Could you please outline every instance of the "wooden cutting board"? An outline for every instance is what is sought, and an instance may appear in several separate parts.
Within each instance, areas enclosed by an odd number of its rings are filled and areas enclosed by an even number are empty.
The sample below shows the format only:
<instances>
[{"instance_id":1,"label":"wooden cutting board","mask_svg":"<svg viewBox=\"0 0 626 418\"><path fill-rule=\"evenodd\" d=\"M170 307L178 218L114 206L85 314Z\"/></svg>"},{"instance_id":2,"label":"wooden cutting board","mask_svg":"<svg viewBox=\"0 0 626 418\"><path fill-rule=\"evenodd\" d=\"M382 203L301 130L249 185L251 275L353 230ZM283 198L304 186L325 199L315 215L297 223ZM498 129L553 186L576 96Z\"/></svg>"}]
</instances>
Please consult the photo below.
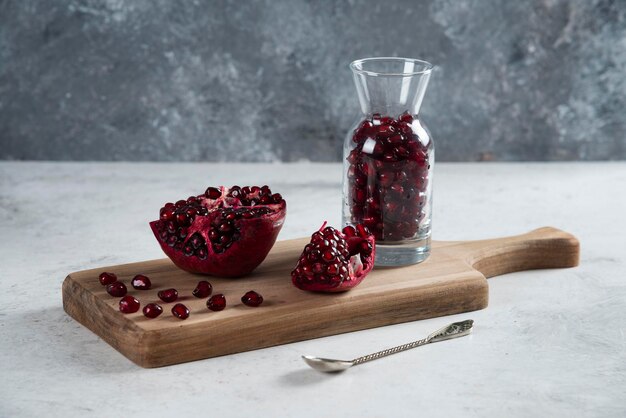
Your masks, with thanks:
<instances>
[{"instance_id":1,"label":"wooden cutting board","mask_svg":"<svg viewBox=\"0 0 626 418\"><path fill-rule=\"evenodd\" d=\"M143 367L158 367L357 330L482 309L488 305L488 286L486 278L521 270L577 266L579 258L579 243L573 235L547 226L520 236L469 242L434 242L431 257L421 264L397 268L376 268L356 289L340 294L315 294L302 291L291 285L290 273L309 238L277 242L264 263L249 277L238 279L226 279L195 275L180 270L167 259L104 267L72 273L65 280L62 287L64 309L68 314L95 333L132 361ZM110 297L99 283L98 274L104 271L114 272L129 287L129 294L136 296L143 305L156 301L164 307L163 315L155 319L147 319L141 312L125 315L118 311L118 298ZM227 300L227 308L220 312L208 311L204 300L193 297L191 293L198 281L208 279L213 285L214 293L223 293ZM158 290L175 287L180 295L179 300L191 310L190 318L183 321L172 316L170 310L174 303L162 303L157 296ZM260 292L266 301L258 308L246 307L239 298L250 289ZM151 278L154 287L147 291L133 290L129 280L136 274L145 274Z\"/></svg>"}]
</instances>

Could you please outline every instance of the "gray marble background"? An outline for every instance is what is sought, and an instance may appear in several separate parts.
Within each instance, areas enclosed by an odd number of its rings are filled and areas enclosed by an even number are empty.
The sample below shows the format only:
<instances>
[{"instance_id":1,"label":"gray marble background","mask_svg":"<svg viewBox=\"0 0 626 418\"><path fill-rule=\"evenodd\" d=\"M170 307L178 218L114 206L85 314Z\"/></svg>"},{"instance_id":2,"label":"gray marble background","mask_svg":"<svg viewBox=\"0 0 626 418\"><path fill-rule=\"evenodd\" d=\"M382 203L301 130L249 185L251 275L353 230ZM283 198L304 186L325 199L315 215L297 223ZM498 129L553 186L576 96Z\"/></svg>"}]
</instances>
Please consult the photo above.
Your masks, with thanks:
<instances>
[{"instance_id":1,"label":"gray marble background","mask_svg":"<svg viewBox=\"0 0 626 418\"><path fill-rule=\"evenodd\" d=\"M339 161L343 136L357 114L356 94L347 64L355 58L386 55L418 57L437 64L421 113L435 136L438 160L457 161L494 160L560 160L625 159L626 151L626 0L591 0L509 0L337 1L271 0L262 1L118 0L0 0L0 159L219 161Z\"/></svg>"}]
</instances>

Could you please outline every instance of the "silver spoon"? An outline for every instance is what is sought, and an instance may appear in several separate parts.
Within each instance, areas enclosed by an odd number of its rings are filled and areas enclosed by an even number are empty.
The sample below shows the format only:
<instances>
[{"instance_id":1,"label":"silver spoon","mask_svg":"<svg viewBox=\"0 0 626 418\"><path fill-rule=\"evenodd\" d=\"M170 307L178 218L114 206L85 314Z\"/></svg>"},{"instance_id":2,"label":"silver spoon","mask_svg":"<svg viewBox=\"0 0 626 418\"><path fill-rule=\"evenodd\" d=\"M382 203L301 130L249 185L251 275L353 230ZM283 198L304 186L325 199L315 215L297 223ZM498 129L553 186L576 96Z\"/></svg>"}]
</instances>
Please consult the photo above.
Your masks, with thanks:
<instances>
[{"instance_id":1,"label":"silver spoon","mask_svg":"<svg viewBox=\"0 0 626 418\"><path fill-rule=\"evenodd\" d=\"M351 360L344 360L330 359L311 356L302 356L305 362L311 367L321 372L339 372L360 364L421 346L427 344L464 336L470 334L473 328L473 320L470 319L459 322L452 323L430 334L426 338L364 356Z\"/></svg>"}]
</instances>

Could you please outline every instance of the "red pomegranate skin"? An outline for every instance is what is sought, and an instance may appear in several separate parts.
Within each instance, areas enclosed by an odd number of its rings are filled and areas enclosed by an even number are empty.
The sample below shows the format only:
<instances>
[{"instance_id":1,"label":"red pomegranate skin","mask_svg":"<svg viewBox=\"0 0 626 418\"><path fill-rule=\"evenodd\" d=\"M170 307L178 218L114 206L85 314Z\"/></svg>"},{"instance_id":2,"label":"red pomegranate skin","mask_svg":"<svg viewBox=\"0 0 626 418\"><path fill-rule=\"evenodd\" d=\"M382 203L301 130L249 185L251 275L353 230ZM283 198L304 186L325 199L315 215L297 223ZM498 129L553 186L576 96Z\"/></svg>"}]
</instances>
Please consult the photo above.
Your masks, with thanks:
<instances>
[{"instance_id":1,"label":"red pomegranate skin","mask_svg":"<svg viewBox=\"0 0 626 418\"><path fill-rule=\"evenodd\" d=\"M150 226L163 251L177 267L189 272L232 278L246 276L262 263L273 246L282 227L286 216L286 203L279 194L270 195L279 202L264 204L260 203L254 206L243 205L237 197L230 196L234 189L240 190L250 188L234 186L229 189L224 187L216 188L210 187L204 195L192 196L186 201L192 200L207 215L195 214L191 221L183 217L174 216L165 207L161 209L161 219L151 222ZM227 248L219 248L211 231L215 234L216 228L215 222L224 217L225 209L218 205L226 205L230 211L243 211L247 209L260 210L269 210L269 213L249 218L239 218L230 222L237 232L227 244ZM164 225L168 222L164 218L170 219L175 223L179 221L183 222L177 231L183 231L184 238L172 238L172 232L168 232ZM191 244L193 237L198 235L201 237L201 247L194 250ZM209 196L216 197L218 193L220 197L212 200ZM187 247L190 251L185 254ZM255 190L260 188L254 185Z\"/></svg>"}]
</instances>

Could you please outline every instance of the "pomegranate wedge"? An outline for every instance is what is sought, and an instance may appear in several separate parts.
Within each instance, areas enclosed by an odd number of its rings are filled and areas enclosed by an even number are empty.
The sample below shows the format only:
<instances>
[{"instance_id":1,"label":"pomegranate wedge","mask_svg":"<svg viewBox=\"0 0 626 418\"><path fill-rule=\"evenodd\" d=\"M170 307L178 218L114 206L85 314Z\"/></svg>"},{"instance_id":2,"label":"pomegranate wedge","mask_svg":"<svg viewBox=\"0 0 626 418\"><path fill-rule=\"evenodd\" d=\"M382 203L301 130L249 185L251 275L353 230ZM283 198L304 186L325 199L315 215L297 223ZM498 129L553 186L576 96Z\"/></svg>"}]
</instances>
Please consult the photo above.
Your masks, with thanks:
<instances>
[{"instance_id":1,"label":"pomegranate wedge","mask_svg":"<svg viewBox=\"0 0 626 418\"><path fill-rule=\"evenodd\" d=\"M354 226L346 226L341 232L332 227L323 224L319 231L312 234L310 243L306 245L295 268L291 273L293 285L303 290L319 292L339 292L346 291L360 284L374 266L375 252L375 239L366 227L360 224Z\"/></svg>"}]
</instances>

